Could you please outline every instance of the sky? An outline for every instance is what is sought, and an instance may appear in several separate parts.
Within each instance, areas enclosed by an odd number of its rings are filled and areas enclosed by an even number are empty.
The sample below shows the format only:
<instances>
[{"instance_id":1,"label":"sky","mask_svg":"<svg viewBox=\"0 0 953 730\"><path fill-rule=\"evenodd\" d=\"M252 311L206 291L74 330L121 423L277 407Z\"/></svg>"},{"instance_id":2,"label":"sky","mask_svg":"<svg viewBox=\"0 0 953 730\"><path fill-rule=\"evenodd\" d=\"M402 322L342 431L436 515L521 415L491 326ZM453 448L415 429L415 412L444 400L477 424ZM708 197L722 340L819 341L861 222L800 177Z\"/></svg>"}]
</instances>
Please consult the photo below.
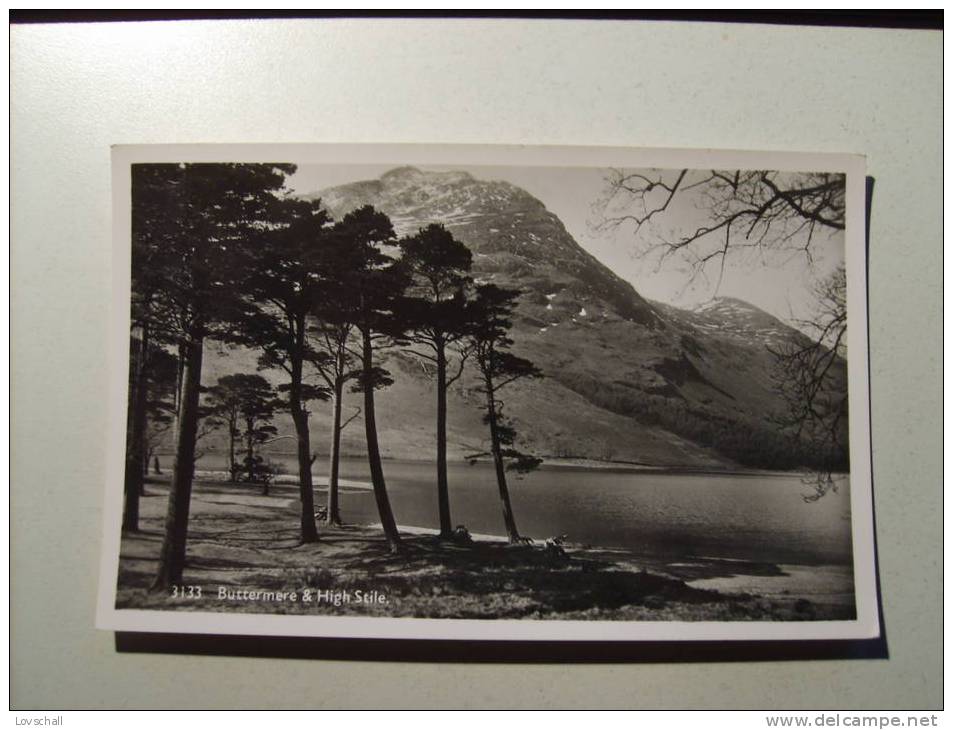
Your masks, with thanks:
<instances>
[{"instance_id":1,"label":"sky","mask_svg":"<svg viewBox=\"0 0 953 730\"><path fill-rule=\"evenodd\" d=\"M602 232L595 230L593 205L603 194L608 170L601 168L474 166L417 166L424 171L465 170L478 179L507 181L527 191L558 216L577 243L633 286L645 298L689 309L709 301L714 296L731 296L750 302L795 327L798 320L810 319L814 305L813 284L844 261L844 238L842 232L817 236L813 245L814 255L811 263L802 255L766 260L749 252L728 257L720 283L718 264L709 269L707 276L691 277L687 265L671 259L660 267L636 254L640 244L683 230L694 229L704 215L704 204L700 196L689 193L676 197L668 209L663 222L653 230L645 228L636 233L629 229ZM288 186L299 193L310 193L345 183L377 178L397 165L310 165L300 165L296 173L288 178Z\"/></svg>"}]
</instances>

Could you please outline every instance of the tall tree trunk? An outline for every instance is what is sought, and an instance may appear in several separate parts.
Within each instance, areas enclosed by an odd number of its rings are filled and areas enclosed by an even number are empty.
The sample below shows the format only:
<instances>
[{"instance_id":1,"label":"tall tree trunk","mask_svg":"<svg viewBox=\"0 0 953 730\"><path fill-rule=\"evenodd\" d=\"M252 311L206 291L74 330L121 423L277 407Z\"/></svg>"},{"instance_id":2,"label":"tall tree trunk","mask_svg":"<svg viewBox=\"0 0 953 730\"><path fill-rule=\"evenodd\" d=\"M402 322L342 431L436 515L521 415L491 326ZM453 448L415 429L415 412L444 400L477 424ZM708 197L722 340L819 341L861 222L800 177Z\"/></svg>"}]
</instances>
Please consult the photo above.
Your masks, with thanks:
<instances>
[{"instance_id":1,"label":"tall tree trunk","mask_svg":"<svg viewBox=\"0 0 953 730\"><path fill-rule=\"evenodd\" d=\"M229 437L229 467L230 479L232 483L238 482L239 469L236 460L236 442L237 420L235 414L230 414L228 419Z\"/></svg>"},{"instance_id":2,"label":"tall tree trunk","mask_svg":"<svg viewBox=\"0 0 953 730\"><path fill-rule=\"evenodd\" d=\"M165 523L165 534L159 559L159 568L152 589L166 589L181 582L185 561L188 520L195 462L196 440L199 416L200 385L203 355L203 327L198 326L193 329L194 334L186 339L180 349L183 356L182 365L182 388L179 414L176 425L176 451Z\"/></svg>"},{"instance_id":3,"label":"tall tree trunk","mask_svg":"<svg viewBox=\"0 0 953 730\"><path fill-rule=\"evenodd\" d=\"M326 520L328 525L338 525L342 524L339 505L339 489L338 485L339 473L343 387L343 379L339 376L335 379L334 388L332 439L330 454L330 465L328 485L328 503Z\"/></svg>"},{"instance_id":4,"label":"tall tree trunk","mask_svg":"<svg viewBox=\"0 0 953 730\"><path fill-rule=\"evenodd\" d=\"M149 465L151 458L151 450L148 446L144 445L142 463L141 461L142 469L142 479L139 484L143 485L145 480L148 476L149 472ZM143 489L140 489L140 494L142 493Z\"/></svg>"},{"instance_id":5,"label":"tall tree trunk","mask_svg":"<svg viewBox=\"0 0 953 730\"><path fill-rule=\"evenodd\" d=\"M184 374L185 362L187 357L186 346L183 342L179 342L177 349L176 383L174 395L174 415L175 413L174 433L178 434L178 420L183 396L182 392L184 380Z\"/></svg>"},{"instance_id":6,"label":"tall tree trunk","mask_svg":"<svg viewBox=\"0 0 953 730\"><path fill-rule=\"evenodd\" d=\"M149 336L148 325L143 324L141 330L138 351L133 354L131 365L133 369L133 390L131 394L129 426L124 485L125 498L122 525L124 531L135 531L139 530L140 496L143 492L145 463L143 459L146 446L145 441L148 394L148 380L147 359L149 344Z\"/></svg>"},{"instance_id":7,"label":"tall tree trunk","mask_svg":"<svg viewBox=\"0 0 953 730\"><path fill-rule=\"evenodd\" d=\"M438 505L441 538L450 538L453 534L449 501L448 473L447 460L447 393L446 374L447 366L445 348L443 343L439 341L437 349L437 483Z\"/></svg>"},{"instance_id":8,"label":"tall tree trunk","mask_svg":"<svg viewBox=\"0 0 953 730\"><path fill-rule=\"evenodd\" d=\"M363 330L362 335L363 353L362 359L364 382L363 392L364 398L364 416L369 465L375 498L384 532L392 552L397 552L400 547L400 537L387 493L377 436L373 376L373 349L369 330Z\"/></svg>"},{"instance_id":9,"label":"tall tree trunk","mask_svg":"<svg viewBox=\"0 0 953 730\"><path fill-rule=\"evenodd\" d=\"M269 492L270 482L262 470L256 469L254 444L254 431L255 423L254 418L246 417L245 421L246 447L246 452L245 461L248 471L248 481L253 482L256 477L262 479L262 496L268 496Z\"/></svg>"},{"instance_id":10,"label":"tall tree trunk","mask_svg":"<svg viewBox=\"0 0 953 730\"><path fill-rule=\"evenodd\" d=\"M297 356L291 363L291 381L289 391L290 409L296 432L299 473L301 511L301 543L317 542L318 536L315 519L313 482L311 473L310 438L308 415L302 404L301 394L303 359ZM303 337L303 321L298 333Z\"/></svg>"},{"instance_id":11,"label":"tall tree trunk","mask_svg":"<svg viewBox=\"0 0 953 730\"><path fill-rule=\"evenodd\" d=\"M141 420L140 447L141 457L142 477L139 481L139 489L140 495L145 494L145 480L148 475L150 454L154 447L150 446L148 434L148 407L152 394L150 384L150 353L151 343L148 328L144 326L143 331L145 339L142 374L144 383L142 409L139 413Z\"/></svg>"},{"instance_id":12,"label":"tall tree trunk","mask_svg":"<svg viewBox=\"0 0 953 730\"><path fill-rule=\"evenodd\" d=\"M491 450L494 462L500 498L502 505L504 520L510 543L520 542L521 538L516 525L508 490L505 473L505 468L500 441L497 429L498 425L495 397L491 378L485 377L487 398L487 410L491 441Z\"/></svg>"},{"instance_id":13,"label":"tall tree trunk","mask_svg":"<svg viewBox=\"0 0 953 730\"><path fill-rule=\"evenodd\" d=\"M245 420L246 434L245 432L246 440L245 446L246 454L245 459L248 471L248 477L250 482L254 477L254 444L253 439L254 435L253 431L254 425L253 419L247 417Z\"/></svg>"}]
</instances>

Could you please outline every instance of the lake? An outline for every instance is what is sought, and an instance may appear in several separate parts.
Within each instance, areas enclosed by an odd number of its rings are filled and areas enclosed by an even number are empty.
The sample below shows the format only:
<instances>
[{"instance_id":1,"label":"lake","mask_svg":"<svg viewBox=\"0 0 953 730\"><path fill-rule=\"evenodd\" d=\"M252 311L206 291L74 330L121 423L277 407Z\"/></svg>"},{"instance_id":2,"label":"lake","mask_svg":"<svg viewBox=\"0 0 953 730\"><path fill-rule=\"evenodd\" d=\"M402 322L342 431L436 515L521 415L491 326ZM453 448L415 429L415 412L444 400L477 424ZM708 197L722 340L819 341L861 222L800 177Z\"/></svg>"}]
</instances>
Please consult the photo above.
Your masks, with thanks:
<instances>
[{"instance_id":1,"label":"lake","mask_svg":"<svg viewBox=\"0 0 953 730\"><path fill-rule=\"evenodd\" d=\"M801 498L807 490L797 475L678 474L546 465L519 480L510 473L510 491L518 527L524 536L540 539L563 534L573 543L622 548L663 556L682 557L699 556L783 563L847 565L851 563L849 487L845 479L839 491L811 504ZM454 524L465 524L471 533L505 534L493 468L491 463L450 463L449 470L451 512ZM384 469L390 498L398 524L423 527L438 527L434 463L386 459ZM341 511L346 522L367 523L379 521L372 492L368 489L342 488ZM370 482L366 459L342 459L341 479ZM221 454L207 454L197 462L197 469L225 469ZM290 475L297 471L293 456L271 456ZM321 458L315 462L315 479L326 480ZM326 503L325 489L318 489L316 504Z\"/></svg>"}]
</instances>

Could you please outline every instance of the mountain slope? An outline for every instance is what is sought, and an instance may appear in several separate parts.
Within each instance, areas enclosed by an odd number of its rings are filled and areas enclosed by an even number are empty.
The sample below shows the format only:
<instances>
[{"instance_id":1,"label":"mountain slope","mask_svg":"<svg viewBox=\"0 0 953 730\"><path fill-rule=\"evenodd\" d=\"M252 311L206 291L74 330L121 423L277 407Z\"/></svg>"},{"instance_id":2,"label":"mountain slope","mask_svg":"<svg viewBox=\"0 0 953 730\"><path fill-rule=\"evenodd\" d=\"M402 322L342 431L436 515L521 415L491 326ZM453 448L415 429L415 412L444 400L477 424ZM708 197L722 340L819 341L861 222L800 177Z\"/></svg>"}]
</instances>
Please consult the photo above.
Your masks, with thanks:
<instances>
[{"instance_id":1,"label":"mountain slope","mask_svg":"<svg viewBox=\"0 0 953 730\"><path fill-rule=\"evenodd\" d=\"M442 223L474 252L473 278L522 291L513 323L514 351L538 364L546 376L542 381L516 384L506 396L506 407L528 446L542 456L583 458L690 467L726 467L738 464L778 468L797 467L807 456L795 452L775 423L785 408L773 381L773 359L768 349L790 341L803 342L805 336L765 312L740 300L721 298L691 312L646 300L630 285L580 247L553 213L528 193L506 182L478 180L466 172L427 172L404 166L373 180L339 186L304 197L319 198L335 219L366 203L389 215L399 235L411 233L432 222ZM379 394L379 421L382 446L386 455L425 458L433 456L435 408L431 382L409 355L394 352L385 357L396 383ZM449 439L451 455L458 457L485 448L485 432L471 374L463 377L449 394ZM208 384L226 372L254 370L255 353L235 350L226 356L211 355L203 379ZM313 406L314 449L322 452L321 434L329 429L328 407ZM344 434L344 452L363 452L362 427L358 418ZM290 424L278 422L284 433L291 433Z\"/></svg>"},{"instance_id":2,"label":"mountain slope","mask_svg":"<svg viewBox=\"0 0 953 730\"><path fill-rule=\"evenodd\" d=\"M528 193L506 182L477 180L465 172L425 173L409 166L390 171L377 180L341 186L307 196L320 199L336 219L359 206L369 203L390 216L398 235L413 233L430 223L443 223L474 252L474 273L487 279L526 286L541 294L566 288L579 297L598 295L621 316L651 326L656 317L653 309L634 289L577 244L559 219Z\"/></svg>"}]
</instances>

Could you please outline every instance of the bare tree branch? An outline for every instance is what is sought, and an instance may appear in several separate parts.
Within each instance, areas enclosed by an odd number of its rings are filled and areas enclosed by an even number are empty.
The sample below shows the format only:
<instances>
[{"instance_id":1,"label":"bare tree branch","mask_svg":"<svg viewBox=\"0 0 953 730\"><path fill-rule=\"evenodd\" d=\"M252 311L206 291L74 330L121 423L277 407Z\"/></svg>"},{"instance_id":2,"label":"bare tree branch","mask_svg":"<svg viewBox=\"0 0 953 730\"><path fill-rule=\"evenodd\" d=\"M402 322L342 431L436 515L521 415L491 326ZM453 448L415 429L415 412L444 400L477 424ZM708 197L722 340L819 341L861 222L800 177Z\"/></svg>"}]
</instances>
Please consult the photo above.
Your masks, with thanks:
<instances>
[{"instance_id":1,"label":"bare tree branch","mask_svg":"<svg viewBox=\"0 0 953 730\"><path fill-rule=\"evenodd\" d=\"M682 169L678 171L645 170L639 171L611 170L606 176L606 187L600 199L594 202L592 228L603 231L626 229L632 233L638 257L655 259L658 268L669 258L679 254L691 266L692 278L701 274L709 263L717 261L721 266L720 283L727 257L736 249L757 248L765 257L793 250L805 256L810 264L819 229L833 233L845 229L845 180L843 175L827 173L785 173L774 171L707 171ZM674 227L669 234L659 234L657 226L667 220ZM677 231L687 210L693 225L686 230Z\"/></svg>"},{"instance_id":2,"label":"bare tree branch","mask_svg":"<svg viewBox=\"0 0 953 730\"><path fill-rule=\"evenodd\" d=\"M343 431L353 421L360 416L362 411L360 407L356 407L354 412L347 420L342 423L340 430Z\"/></svg>"},{"instance_id":3,"label":"bare tree branch","mask_svg":"<svg viewBox=\"0 0 953 730\"><path fill-rule=\"evenodd\" d=\"M787 412L775 419L779 425L792 430L795 438L817 454L822 467L808 479L812 492L804 498L812 502L836 487L835 472L848 464L848 448L846 426L848 407L847 384L843 357L846 353L847 322L846 317L846 279L842 266L816 287L818 302L817 314L811 322L800 322L802 328L812 333L812 337L790 342L769 351L774 356L776 388L787 406Z\"/></svg>"}]
</instances>

